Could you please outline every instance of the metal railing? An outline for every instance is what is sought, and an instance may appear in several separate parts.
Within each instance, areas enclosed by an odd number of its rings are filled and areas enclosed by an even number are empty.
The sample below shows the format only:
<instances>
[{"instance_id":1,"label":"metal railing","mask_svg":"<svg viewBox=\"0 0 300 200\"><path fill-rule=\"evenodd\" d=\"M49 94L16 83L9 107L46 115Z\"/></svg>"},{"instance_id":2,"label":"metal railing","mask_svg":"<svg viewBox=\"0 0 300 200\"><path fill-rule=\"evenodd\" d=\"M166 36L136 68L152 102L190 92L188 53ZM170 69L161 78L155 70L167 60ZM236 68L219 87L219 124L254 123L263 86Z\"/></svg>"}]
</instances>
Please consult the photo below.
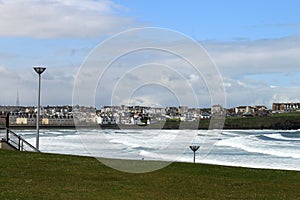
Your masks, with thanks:
<instances>
[{"instance_id":1,"label":"metal railing","mask_svg":"<svg viewBox=\"0 0 300 200\"><path fill-rule=\"evenodd\" d=\"M0 125L0 139L1 141L5 140L6 136L6 128L5 127Z\"/></svg>"},{"instance_id":2,"label":"metal railing","mask_svg":"<svg viewBox=\"0 0 300 200\"><path fill-rule=\"evenodd\" d=\"M14 148L20 151L29 151L40 152L39 150L34 147L34 146L29 143L23 138L19 135L10 130L11 129L5 128L1 128L0 135L1 140L6 142Z\"/></svg>"}]
</instances>

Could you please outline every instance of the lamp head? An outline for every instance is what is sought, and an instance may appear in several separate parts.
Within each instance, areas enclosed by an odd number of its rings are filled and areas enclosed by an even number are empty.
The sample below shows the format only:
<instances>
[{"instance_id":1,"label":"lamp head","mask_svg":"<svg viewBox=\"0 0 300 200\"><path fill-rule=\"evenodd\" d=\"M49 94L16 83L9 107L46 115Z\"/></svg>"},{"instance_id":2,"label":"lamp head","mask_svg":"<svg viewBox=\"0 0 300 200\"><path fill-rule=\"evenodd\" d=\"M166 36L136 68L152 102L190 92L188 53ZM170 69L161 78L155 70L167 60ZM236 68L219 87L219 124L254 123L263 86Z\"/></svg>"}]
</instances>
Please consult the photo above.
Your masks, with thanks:
<instances>
[{"instance_id":1,"label":"lamp head","mask_svg":"<svg viewBox=\"0 0 300 200\"><path fill-rule=\"evenodd\" d=\"M39 75L43 73L46 69L45 67L34 67L32 68L36 71L35 72L39 74Z\"/></svg>"},{"instance_id":2,"label":"lamp head","mask_svg":"<svg viewBox=\"0 0 300 200\"><path fill-rule=\"evenodd\" d=\"M195 146L190 146L190 149L195 152L201 147L199 146L193 145Z\"/></svg>"}]
</instances>

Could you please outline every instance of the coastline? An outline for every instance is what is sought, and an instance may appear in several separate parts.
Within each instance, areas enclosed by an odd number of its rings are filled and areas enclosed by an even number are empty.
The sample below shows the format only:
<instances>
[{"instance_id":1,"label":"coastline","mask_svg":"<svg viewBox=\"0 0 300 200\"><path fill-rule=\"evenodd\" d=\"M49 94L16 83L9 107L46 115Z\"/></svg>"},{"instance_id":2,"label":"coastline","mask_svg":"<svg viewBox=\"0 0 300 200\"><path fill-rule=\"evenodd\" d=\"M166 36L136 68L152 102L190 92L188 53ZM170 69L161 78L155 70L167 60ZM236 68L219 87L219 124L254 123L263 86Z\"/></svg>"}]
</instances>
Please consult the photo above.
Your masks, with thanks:
<instances>
[{"instance_id":1,"label":"coastline","mask_svg":"<svg viewBox=\"0 0 300 200\"><path fill-rule=\"evenodd\" d=\"M220 118L220 122L216 119L214 123L225 123L222 129L227 130L296 130L300 129L300 112L295 113L289 113L277 114L266 116L244 117L232 117ZM199 130L208 130L211 124L211 119L202 119L198 122L172 121L162 121L154 123L147 125L134 125L116 124L108 125L90 124L84 125L86 124L75 125L74 123L64 124L41 124L40 127L42 129L73 129L77 128L88 129L99 129L97 128L106 129L165 129L169 130L188 129L195 130L197 126ZM37 128L35 124L28 125L24 124L10 124L9 128L14 129L33 129Z\"/></svg>"},{"instance_id":2,"label":"coastline","mask_svg":"<svg viewBox=\"0 0 300 200\"><path fill-rule=\"evenodd\" d=\"M181 129L188 130L195 130L195 124L192 122L168 122L164 123L151 124L146 126L132 125L124 125L120 124L116 125L97 125L99 124L91 125L81 125L77 126L73 125L40 125L40 129L117 129L115 130L122 129L139 129L137 130L149 129L158 130L156 129L171 130L177 130ZM250 119L245 119L244 122L229 122L225 121L223 128L221 130L300 130L300 120L290 121L284 120L286 121L274 121L271 123L264 123L263 120L257 123L257 120L252 120L254 121L249 123ZM34 125L10 125L9 128L13 130L16 129L34 129L37 127ZM206 120L205 122L201 121L200 122L197 130L209 130L209 125L210 121Z\"/></svg>"}]
</instances>

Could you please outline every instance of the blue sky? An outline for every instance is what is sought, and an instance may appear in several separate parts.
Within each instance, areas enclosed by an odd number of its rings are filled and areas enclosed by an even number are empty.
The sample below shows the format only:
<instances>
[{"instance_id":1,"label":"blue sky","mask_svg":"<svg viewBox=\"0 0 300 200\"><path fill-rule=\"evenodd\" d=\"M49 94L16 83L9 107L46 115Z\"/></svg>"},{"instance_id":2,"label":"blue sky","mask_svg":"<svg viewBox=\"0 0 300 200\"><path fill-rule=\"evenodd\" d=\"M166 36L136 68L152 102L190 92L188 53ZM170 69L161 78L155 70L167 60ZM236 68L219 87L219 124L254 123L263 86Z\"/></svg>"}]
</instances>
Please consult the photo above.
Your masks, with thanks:
<instances>
[{"instance_id":1,"label":"blue sky","mask_svg":"<svg viewBox=\"0 0 300 200\"><path fill-rule=\"evenodd\" d=\"M116 1L70 0L64 1L48 0L44 1L38 0L0 0L0 68L1 92L0 105L14 105L16 101L16 95L18 90L22 105L36 105L37 78L32 69L33 65L46 65L47 69L43 76L42 104L46 105L65 104L72 104L72 93L78 70L91 51L101 42L117 33L133 28L150 27L160 27L174 30L187 35L203 46L217 66L223 79L227 97L227 106L264 104L270 107L272 102L289 101L300 101L300 96L298 92L300 88L300 28L299 1L294 0L282 1L276 0L259 1L255 0L249 1L160 1L154 0L135 1L123 0ZM139 92L137 102L144 104L152 104L165 106L175 102L169 98L157 98L161 93L153 94L153 88L148 91ZM110 103L108 99L101 99L101 94L96 101L96 107ZM210 106L209 93L203 102L203 107ZM104 97L106 87L99 91ZM194 74L185 73L187 79ZM155 61L164 62L160 58Z\"/></svg>"},{"instance_id":2,"label":"blue sky","mask_svg":"<svg viewBox=\"0 0 300 200\"><path fill-rule=\"evenodd\" d=\"M130 8L130 15L151 25L173 29L179 31L199 40L222 40L231 41L241 38L253 40L259 39L285 37L290 35L299 34L299 26L300 16L298 13L299 1L284 1L274 0L260 1L256 0L252 1L240 1L236 0L220 1L216 0L208 1L189 1L185 2L163 1L153 1L149 0L143 1L125 1L115 1Z\"/></svg>"}]
</instances>

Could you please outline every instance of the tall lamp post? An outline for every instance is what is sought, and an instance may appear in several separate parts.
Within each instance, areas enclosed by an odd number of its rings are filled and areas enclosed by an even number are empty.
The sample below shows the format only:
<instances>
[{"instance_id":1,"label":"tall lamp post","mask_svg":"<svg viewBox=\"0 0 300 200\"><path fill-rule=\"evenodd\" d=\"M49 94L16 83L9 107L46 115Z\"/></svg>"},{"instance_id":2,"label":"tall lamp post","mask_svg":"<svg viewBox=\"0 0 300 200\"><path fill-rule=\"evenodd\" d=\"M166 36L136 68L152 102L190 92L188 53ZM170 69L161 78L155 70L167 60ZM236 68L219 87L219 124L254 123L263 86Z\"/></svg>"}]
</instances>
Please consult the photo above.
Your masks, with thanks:
<instances>
[{"instance_id":1,"label":"tall lamp post","mask_svg":"<svg viewBox=\"0 0 300 200\"><path fill-rule=\"evenodd\" d=\"M40 150L39 149L39 133L40 117L40 98L41 82L41 74L47 69L44 67L33 67L33 68L38 75L39 76L38 79L38 97L37 114L37 120L36 127L37 131L36 138L36 149Z\"/></svg>"}]
</instances>

